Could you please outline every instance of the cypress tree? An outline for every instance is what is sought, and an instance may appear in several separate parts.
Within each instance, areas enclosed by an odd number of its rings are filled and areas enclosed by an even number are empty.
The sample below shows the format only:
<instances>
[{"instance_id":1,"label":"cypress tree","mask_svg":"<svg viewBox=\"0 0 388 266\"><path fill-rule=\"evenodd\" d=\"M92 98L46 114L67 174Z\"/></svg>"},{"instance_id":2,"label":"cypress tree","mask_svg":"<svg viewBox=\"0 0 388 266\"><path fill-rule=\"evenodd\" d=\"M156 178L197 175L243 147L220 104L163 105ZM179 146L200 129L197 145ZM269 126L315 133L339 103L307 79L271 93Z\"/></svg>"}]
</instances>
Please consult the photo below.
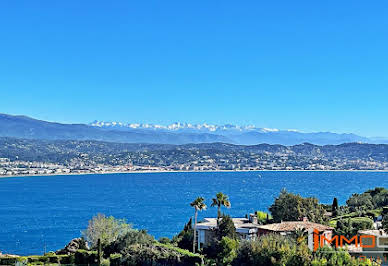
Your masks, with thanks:
<instances>
[{"instance_id":1,"label":"cypress tree","mask_svg":"<svg viewBox=\"0 0 388 266\"><path fill-rule=\"evenodd\" d=\"M336 197L334 197L332 205L332 216L334 216L334 217L338 215L338 201Z\"/></svg>"}]
</instances>

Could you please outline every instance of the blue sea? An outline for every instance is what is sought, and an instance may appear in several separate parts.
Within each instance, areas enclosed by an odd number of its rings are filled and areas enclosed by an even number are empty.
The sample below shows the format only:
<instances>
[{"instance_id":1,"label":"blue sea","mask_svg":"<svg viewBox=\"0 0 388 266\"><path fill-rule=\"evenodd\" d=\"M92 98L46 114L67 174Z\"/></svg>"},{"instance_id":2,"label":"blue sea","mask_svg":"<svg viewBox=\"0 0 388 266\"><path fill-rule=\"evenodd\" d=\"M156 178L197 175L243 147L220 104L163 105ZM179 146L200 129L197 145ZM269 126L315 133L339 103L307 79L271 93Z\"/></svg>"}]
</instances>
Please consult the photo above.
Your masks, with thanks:
<instances>
[{"instance_id":1,"label":"blue sea","mask_svg":"<svg viewBox=\"0 0 388 266\"><path fill-rule=\"evenodd\" d=\"M204 196L209 206L214 195L220 191L229 195L232 207L223 211L234 217L241 217L256 210L266 211L283 187L294 193L299 193L303 196L316 196L322 203L331 203L336 196L342 205L352 193L359 193L378 186L388 187L388 172L309 172L262 171L256 172L146 173L45 176L0 178L0 252L25 255L54 251L63 247L72 239L80 236L82 230L86 228L90 218L98 213L126 219L134 228L145 229L157 238L164 236L170 237L179 232L194 212L189 203L198 196ZM216 217L216 208L209 208L198 217Z\"/></svg>"}]
</instances>

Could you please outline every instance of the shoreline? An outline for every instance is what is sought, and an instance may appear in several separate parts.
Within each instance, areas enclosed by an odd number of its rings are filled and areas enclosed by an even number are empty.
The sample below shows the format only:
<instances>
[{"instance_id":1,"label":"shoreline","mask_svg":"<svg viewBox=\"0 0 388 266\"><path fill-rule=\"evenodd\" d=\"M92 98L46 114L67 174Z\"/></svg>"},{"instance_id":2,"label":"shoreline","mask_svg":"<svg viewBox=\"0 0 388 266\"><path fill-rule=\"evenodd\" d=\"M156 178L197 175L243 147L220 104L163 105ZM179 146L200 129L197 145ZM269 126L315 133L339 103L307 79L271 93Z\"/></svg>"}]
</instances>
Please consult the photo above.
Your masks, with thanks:
<instances>
[{"instance_id":1,"label":"shoreline","mask_svg":"<svg viewBox=\"0 0 388 266\"><path fill-rule=\"evenodd\" d=\"M97 173L63 173L41 174L36 174L14 175L0 175L0 179L6 178L27 177L34 177L57 176L81 175L99 175L122 174L141 174L156 173L154 174L161 173L214 173L221 172L219 173L225 172L229 173L230 172L375 172L388 173L388 170L198 170L194 171L184 170L173 170L169 171L157 170L140 170L138 171L113 171Z\"/></svg>"}]
</instances>

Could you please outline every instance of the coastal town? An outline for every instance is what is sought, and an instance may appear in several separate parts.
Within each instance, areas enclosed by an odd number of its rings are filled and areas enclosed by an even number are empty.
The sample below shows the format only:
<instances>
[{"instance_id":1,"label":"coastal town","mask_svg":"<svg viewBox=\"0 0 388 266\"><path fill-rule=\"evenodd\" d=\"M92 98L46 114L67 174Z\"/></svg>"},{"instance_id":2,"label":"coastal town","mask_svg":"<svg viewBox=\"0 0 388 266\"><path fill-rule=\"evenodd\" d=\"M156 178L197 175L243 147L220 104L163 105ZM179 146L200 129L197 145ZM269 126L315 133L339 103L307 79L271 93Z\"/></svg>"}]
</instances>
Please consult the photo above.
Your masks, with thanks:
<instances>
[{"instance_id":1,"label":"coastal town","mask_svg":"<svg viewBox=\"0 0 388 266\"><path fill-rule=\"evenodd\" d=\"M216 159L209 156L199 156L191 161L185 162L173 161L169 163L161 161L155 162L154 158L143 156L140 163L140 158L134 158L135 160L114 165L110 164L97 163L86 156L66 164L48 162L16 160L12 161L8 158L0 158L0 176L40 175L79 174L106 173L145 172L193 171L238 171L283 170L289 171L296 170L316 171L333 170L365 170L384 171L388 170L388 162L365 161L359 160L341 160L341 161L313 158L304 158L303 160L290 156L285 155L274 158L271 156L260 156L255 153L247 157L241 158L230 156L218 156Z\"/></svg>"}]
</instances>

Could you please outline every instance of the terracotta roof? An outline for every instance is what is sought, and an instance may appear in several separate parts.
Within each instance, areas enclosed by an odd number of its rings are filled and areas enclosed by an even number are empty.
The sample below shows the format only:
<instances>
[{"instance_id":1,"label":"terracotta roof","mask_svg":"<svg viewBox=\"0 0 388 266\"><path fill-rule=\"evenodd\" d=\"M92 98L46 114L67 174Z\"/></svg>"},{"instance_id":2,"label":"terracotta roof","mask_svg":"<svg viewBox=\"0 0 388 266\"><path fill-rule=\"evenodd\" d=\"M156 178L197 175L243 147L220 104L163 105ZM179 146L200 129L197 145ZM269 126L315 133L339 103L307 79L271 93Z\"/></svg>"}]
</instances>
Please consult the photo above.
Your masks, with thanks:
<instances>
[{"instance_id":1,"label":"terracotta roof","mask_svg":"<svg viewBox=\"0 0 388 266\"><path fill-rule=\"evenodd\" d=\"M316 223L299 221L292 221L288 222L284 222L271 224L264 225L257 227L260 229L277 232L289 232L294 231L298 228L302 228L306 230L312 229L316 229L319 231L333 230L334 228L324 225Z\"/></svg>"}]
</instances>

